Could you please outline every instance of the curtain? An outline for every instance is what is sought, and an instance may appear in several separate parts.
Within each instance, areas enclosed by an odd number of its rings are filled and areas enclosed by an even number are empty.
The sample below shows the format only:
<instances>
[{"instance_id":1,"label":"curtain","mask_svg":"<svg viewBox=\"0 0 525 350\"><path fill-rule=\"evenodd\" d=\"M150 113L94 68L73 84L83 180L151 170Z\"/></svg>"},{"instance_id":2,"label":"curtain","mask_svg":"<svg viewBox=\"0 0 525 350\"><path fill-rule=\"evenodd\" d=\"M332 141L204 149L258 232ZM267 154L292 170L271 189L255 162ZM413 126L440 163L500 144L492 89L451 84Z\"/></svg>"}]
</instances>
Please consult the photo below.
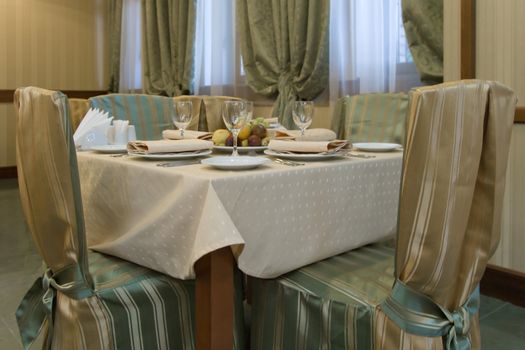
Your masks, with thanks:
<instances>
[{"instance_id":1,"label":"curtain","mask_svg":"<svg viewBox=\"0 0 525 350\"><path fill-rule=\"evenodd\" d=\"M278 0L237 0L237 29L247 83L255 92L268 96L278 94L272 113L274 117L278 117L281 124L288 128L294 128L291 115L292 103L298 99L312 100L324 90L328 83L329 49L329 1L305 0L282 1Z\"/></svg>"},{"instance_id":2,"label":"curtain","mask_svg":"<svg viewBox=\"0 0 525 350\"><path fill-rule=\"evenodd\" d=\"M330 103L334 104L340 97L365 93L404 91L421 84L406 41L401 18L401 0L376 1L362 0L331 0L330 16Z\"/></svg>"},{"instance_id":3,"label":"curtain","mask_svg":"<svg viewBox=\"0 0 525 350\"><path fill-rule=\"evenodd\" d=\"M443 81L443 0L428 0L424 1L416 0L402 0L403 14L403 20L407 38L411 51L422 81L428 84L435 84Z\"/></svg>"},{"instance_id":4,"label":"curtain","mask_svg":"<svg viewBox=\"0 0 525 350\"><path fill-rule=\"evenodd\" d=\"M108 90L111 92L118 92L119 88L120 58L121 34L122 10L123 5L122 0L109 0L108 5L108 14L109 36L109 83Z\"/></svg>"},{"instance_id":5,"label":"curtain","mask_svg":"<svg viewBox=\"0 0 525 350\"><path fill-rule=\"evenodd\" d=\"M142 92L142 60L141 45L142 35L141 14L142 12L140 0L123 0L122 15L122 27L120 53L120 76L119 80L118 91L122 93L138 93Z\"/></svg>"},{"instance_id":6,"label":"curtain","mask_svg":"<svg viewBox=\"0 0 525 350\"><path fill-rule=\"evenodd\" d=\"M195 86L194 90L196 94L223 95L236 95L235 87L238 76L240 64L239 55L236 49L235 30L234 26L235 20L235 8L233 0L199 0L197 10L198 16L197 20L196 41L197 45L196 50Z\"/></svg>"},{"instance_id":7,"label":"curtain","mask_svg":"<svg viewBox=\"0 0 525 350\"><path fill-rule=\"evenodd\" d=\"M196 16L196 0L142 0L143 12L143 59L144 79L143 83L145 92L149 94L173 96L191 93L193 83Z\"/></svg>"}]
</instances>

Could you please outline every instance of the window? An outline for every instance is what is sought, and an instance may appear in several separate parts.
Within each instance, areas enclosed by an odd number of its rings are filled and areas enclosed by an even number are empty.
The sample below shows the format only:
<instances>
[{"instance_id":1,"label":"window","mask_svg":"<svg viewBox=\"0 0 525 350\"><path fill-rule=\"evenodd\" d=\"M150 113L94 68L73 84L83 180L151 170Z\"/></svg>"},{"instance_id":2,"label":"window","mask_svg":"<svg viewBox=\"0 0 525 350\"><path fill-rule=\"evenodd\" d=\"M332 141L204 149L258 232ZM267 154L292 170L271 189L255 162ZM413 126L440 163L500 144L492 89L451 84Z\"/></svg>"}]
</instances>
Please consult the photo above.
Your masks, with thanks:
<instances>
[{"instance_id":1,"label":"window","mask_svg":"<svg viewBox=\"0 0 525 350\"><path fill-rule=\"evenodd\" d=\"M331 0L330 27L330 85L322 98L333 101L344 95L371 92L381 92L404 91L420 83L407 43L401 18L401 0ZM246 85L240 50L235 31L235 0L198 0L195 57L195 76L193 89L195 94L234 95L258 101L272 102L265 97L255 94ZM140 51L140 19L140 0L124 0L123 30L122 61L121 86L128 90L137 89L141 85L140 74L141 70ZM127 75L133 77L124 84Z\"/></svg>"}]
</instances>

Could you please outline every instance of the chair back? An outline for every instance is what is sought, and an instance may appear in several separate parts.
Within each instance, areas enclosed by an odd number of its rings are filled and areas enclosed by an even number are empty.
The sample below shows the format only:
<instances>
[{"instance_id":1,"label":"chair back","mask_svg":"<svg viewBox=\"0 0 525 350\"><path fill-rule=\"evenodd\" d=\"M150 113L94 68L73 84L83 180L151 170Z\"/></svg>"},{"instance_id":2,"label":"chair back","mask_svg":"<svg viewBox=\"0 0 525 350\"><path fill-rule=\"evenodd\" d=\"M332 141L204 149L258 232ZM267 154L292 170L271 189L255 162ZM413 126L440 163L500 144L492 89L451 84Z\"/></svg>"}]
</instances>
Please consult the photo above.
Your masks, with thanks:
<instances>
[{"instance_id":1,"label":"chair back","mask_svg":"<svg viewBox=\"0 0 525 350\"><path fill-rule=\"evenodd\" d=\"M225 96L201 96L203 104L201 110L199 130L212 132L218 129L226 129L222 116L222 106L224 101L233 100L241 100L241 98Z\"/></svg>"},{"instance_id":2,"label":"chair back","mask_svg":"<svg viewBox=\"0 0 525 350\"><path fill-rule=\"evenodd\" d=\"M86 114L89 109L89 103L88 99L76 98L68 98L71 121L71 125L73 132L77 129L79 125L83 118Z\"/></svg>"},{"instance_id":3,"label":"chair back","mask_svg":"<svg viewBox=\"0 0 525 350\"><path fill-rule=\"evenodd\" d=\"M118 120L129 120L130 124L135 126L137 139L144 140L154 140L162 138L162 131L166 129L172 128L171 116L173 112L173 99L169 97L140 94L110 94L93 97L89 99L90 107L102 109Z\"/></svg>"},{"instance_id":4,"label":"chair back","mask_svg":"<svg viewBox=\"0 0 525 350\"><path fill-rule=\"evenodd\" d=\"M499 83L474 80L468 80L418 88L411 91L400 203L396 259L396 277L406 285L430 298L436 303L449 310L455 310L464 303L476 288L484 272L487 262L498 244L501 226L501 214L510 137L516 101L514 93Z\"/></svg>"},{"instance_id":5,"label":"chair back","mask_svg":"<svg viewBox=\"0 0 525 350\"><path fill-rule=\"evenodd\" d=\"M48 267L55 273L69 269L81 273L77 277L86 281L90 280L87 262L87 254L84 222L75 146L73 141L67 96L61 93L33 87L16 89L15 96L15 106L17 118L16 136L18 177L22 207L30 230L39 251Z\"/></svg>"},{"instance_id":6,"label":"chair back","mask_svg":"<svg viewBox=\"0 0 525 350\"><path fill-rule=\"evenodd\" d=\"M174 101L192 101L192 112L193 116L191 121L187 128L189 130L201 130L199 127L200 123L200 119L202 102L202 96L192 95L183 95L179 96L173 97Z\"/></svg>"},{"instance_id":7,"label":"chair back","mask_svg":"<svg viewBox=\"0 0 525 350\"><path fill-rule=\"evenodd\" d=\"M404 93L378 93L374 94L365 94L341 97L336 103L332 117L332 124L331 128L335 131L339 139L346 139L352 142L389 142L402 144L404 141L406 116L408 104L408 96Z\"/></svg>"}]
</instances>

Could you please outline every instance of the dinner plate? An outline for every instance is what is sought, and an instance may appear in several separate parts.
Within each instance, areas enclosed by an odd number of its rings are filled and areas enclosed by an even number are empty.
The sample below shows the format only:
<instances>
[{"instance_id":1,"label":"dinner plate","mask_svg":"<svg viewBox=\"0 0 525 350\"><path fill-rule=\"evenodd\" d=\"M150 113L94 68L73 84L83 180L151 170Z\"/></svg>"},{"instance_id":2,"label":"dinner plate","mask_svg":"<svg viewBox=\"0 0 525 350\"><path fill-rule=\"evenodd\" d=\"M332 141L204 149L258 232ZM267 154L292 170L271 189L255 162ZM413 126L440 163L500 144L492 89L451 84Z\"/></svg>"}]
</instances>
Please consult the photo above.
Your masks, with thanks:
<instances>
[{"instance_id":1,"label":"dinner plate","mask_svg":"<svg viewBox=\"0 0 525 350\"><path fill-rule=\"evenodd\" d=\"M240 145L237 149L239 153L256 152L260 152L267 149L269 147L265 146L253 146L241 147ZM225 152L232 152L234 147L230 146L215 146L214 144L213 148L218 151Z\"/></svg>"},{"instance_id":2,"label":"dinner plate","mask_svg":"<svg viewBox=\"0 0 525 350\"><path fill-rule=\"evenodd\" d=\"M403 147L399 144L393 143L382 143L371 142L367 143L354 143L352 144L353 148L355 148L362 151L377 152L384 152L396 150L401 148Z\"/></svg>"},{"instance_id":3,"label":"dinner plate","mask_svg":"<svg viewBox=\"0 0 525 350\"><path fill-rule=\"evenodd\" d=\"M102 153L126 153L127 151L127 146L126 144L122 144L120 145L105 145L93 146L92 145L91 150Z\"/></svg>"},{"instance_id":4,"label":"dinner plate","mask_svg":"<svg viewBox=\"0 0 525 350\"><path fill-rule=\"evenodd\" d=\"M240 156L235 157L229 156L221 156L217 157L213 157L201 160L201 164L209 165L215 168L226 170L245 170L255 168L268 162L269 162L269 159L262 157Z\"/></svg>"},{"instance_id":5,"label":"dinner plate","mask_svg":"<svg viewBox=\"0 0 525 350\"><path fill-rule=\"evenodd\" d=\"M129 155L140 157L145 159L158 160L183 159L194 158L208 155L212 153L212 151L208 149L209 150L204 150L196 152L189 152L167 153L145 154L132 152L128 152Z\"/></svg>"},{"instance_id":6,"label":"dinner plate","mask_svg":"<svg viewBox=\"0 0 525 350\"><path fill-rule=\"evenodd\" d=\"M288 153L275 151L268 149L263 152L267 155L282 158L296 160L324 160L333 158L338 157L344 157L348 150L342 150L338 152L328 153Z\"/></svg>"}]
</instances>

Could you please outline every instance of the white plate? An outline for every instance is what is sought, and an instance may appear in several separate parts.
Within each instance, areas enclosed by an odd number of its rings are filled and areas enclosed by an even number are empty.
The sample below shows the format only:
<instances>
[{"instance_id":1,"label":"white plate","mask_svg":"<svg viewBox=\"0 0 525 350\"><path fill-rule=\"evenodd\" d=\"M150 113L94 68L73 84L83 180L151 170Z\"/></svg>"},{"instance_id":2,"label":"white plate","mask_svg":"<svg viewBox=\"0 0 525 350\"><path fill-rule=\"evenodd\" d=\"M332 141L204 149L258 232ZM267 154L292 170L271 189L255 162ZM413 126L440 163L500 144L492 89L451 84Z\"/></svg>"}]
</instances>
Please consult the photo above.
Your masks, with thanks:
<instances>
[{"instance_id":1,"label":"white plate","mask_svg":"<svg viewBox=\"0 0 525 350\"><path fill-rule=\"evenodd\" d=\"M269 147L265 146L252 146L244 147L238 146L237 149L239 153L255 152L259 152L267 149ZM213 148L218 151L225 152L230 152L230 154L233 150L233 146L215 146L214 144Z\"/></svg>"},{"instance_id":2,"label":"white plate","mask_svg":"<svg viewBox=\"0 0 525 350\"><path fill-rule=\"evenodd\" d=\"M238 156L239 157L223 156L214 157L201 160L201 164L209 165L216 168L226 170L243 170L255 168L270 161L269 159L262 157Z\"/></svg>"},{"instance_id":3,"label":"white plate","mask_svg":"<svg viewBox=\"0 0 525 350\"><path fill-rule=\"evenodd\" d=\"M287 159L298 160L324 160L336 157L342 157L346 154L347 150L341 150L340 152L323 154L317 153L283 153L275 151L269 149L264 151L265 154L271 156Z\"/></svg>"},{"instance_id":4,"label":"white plate","mask_svg":"<svg viewBox=\"0 0 525 350\"><path fill-rule=\"evenodd\" d=\"M93 146L92 145L91 150L96 151L102 153L126 153L127 151L127 146L128 145L124 144L122 145L107 145Z\"/></svg>"},{"instance_id":5,"label":"white plate","mask_svg":"<svg viewBox=\"0 0 525 350\"><path fill-rule=\"evenodd\" d=\"M402 148L403 147L399 144L391 143L379 143L372 142L368 143L354 143L352 144L353 148L355 148L362 151L377 152L382 152L391 151Z\"/></svg>"},{"instance_id":6,"label":"white plate","mask_svg":"<svg viewBox=\"0 0 525 350\"><path fill-rule=\"evenodd\" d=\"M159 160L182 159L194 158L208 155L213 152L210 150L204 150L197 152L191 152L169 153L143 154L128 152L129 155L140 157L146 159Z\"/></svg>"}]
</instances>

